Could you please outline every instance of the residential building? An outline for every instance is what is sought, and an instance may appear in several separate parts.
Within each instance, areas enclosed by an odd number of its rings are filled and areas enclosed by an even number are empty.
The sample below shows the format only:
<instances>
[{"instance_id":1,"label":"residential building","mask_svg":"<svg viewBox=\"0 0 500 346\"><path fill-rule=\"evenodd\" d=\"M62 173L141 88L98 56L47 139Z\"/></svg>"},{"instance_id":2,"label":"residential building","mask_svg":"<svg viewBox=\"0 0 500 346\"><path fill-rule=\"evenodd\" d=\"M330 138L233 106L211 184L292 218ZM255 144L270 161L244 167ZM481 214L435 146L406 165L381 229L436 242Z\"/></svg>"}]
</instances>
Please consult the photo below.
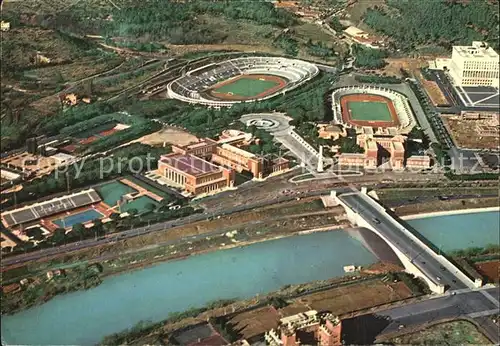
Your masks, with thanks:
<instances>
[{"instance_id":1,"label":"residential building","mask_svg":"<svg viewBox=\"0 0 500 346\"><path fill-rule=\"evenodd\" d=\"M222 146L216 147L216 151L212 156L212 162L234 169L239 172L246 170L252 173L254 177L261 178L263 177L264 169L264 158L251 153L229 144L222 144Z\"/></svg>"},{"instance_id":2,"label":"residential building","mask_svg":"<svg viewBox=\"0 0 500 346\"><path fill-rule=\"evenodd\" d=\"M431 164L431 160L429 156L425 155L414 155L409 157L408 157L406 161L406 167L408 168L425 169L430 168Z\"/></svg>"},{"instance_id":3,"label":"residential building","mask_svg":"<svg viewBox=\"0 0 500 346\"><path fill-rule=\"evenodd\" d=\"M169 182L173 185L183 189L188 192L194 195L211 192L233 186L234 182L234 172L230 169L219 167L201 158L191 154L183 154L174 153L160 157L158 164L158 173L164 177Z\"/></svg>"},{"instance_id":4,"label":"residential building","mask_svg":"<svg viewBox=\"0 0 500 346\"><path fill-rule=\"evenodd\" d=\"M393 141L392 143L391 141L390 154L390 160L392 169L404 169L405 148L401 142Z\"/></svg>"},{"instance_id":5,"label":"residential building","mask_svg":"<svg viewBox=\"0 0 500 346\"><path fill-rule=\"evenodd\" d=\"M206 138L200 141L183 146L172 145L172 151L179 154L186 155L193 155L207 159L211 157L215 150L218 144L217 142L209 138Z\"/></svg>"},{"instance_id":6,"label":"residential building","mask_svg":"<svg viewBox=\"0 0 500 346\"><path fill-rule=\"evenodd\" d=\"M455 85L460 86L486 86L499 87L499 54L485 42L474 41L471 46L453 46L452 55L448 69L451 77Z\"/></svg>"},{"instance_id":7,"label":"residential building","mask_svg":"<svg viewBox=\"0 0 500 346\"><path fill-rule=\"evenodd\" d=\"M358 28L353 26L351 26L344 30L344 33L350 37L353 41L364 46L375 49L379 49L380 47L378 43L378 38L369 35L369 34Z\"/></svg>"},{"instance_id":8,"label":"residential building","mask_svg":"<svg viewBox=\"0 0 500 346\"><path fill-rule=\"evenodd\" d=\"M368 168L376 168L378 165L378 146L376 141L370 139L366 141L364 146L365 150L365 167Z\"/></svg>"},{"instance_id":9,"label":"residential building","mask_svg":"<svg viewBox=\"0 0 500 346\"><path fill-rule=\"evenodd\" d=\"M287 346L310 345L315 344L325 346L336 346L342 344L341 340L342 324L338 317L328 313L320 314L314 310L313 310L283 318L280 320L277 330L273 329L265 333L265 339L268 344L272 346Z\"/></svg>"},{"instance_id":10,"label":"residential building","mask_svg":"<svg viewBox=\"0 0 500 346\"><path fill-rule=\"evenodd\" d=\"M0 30L4 32L10 30L10 22L1 21L0 26Z\"/></svg>"},{"instance_id":11,"label":"residential building","mask_svg":"<svg viewBox=\"0 0 500 346\"><path fill-rule=\"evenodd\" d=\"M339 166L365 166L366 158L366 157L365 153L342 153L337 156Z\"/></svg>"},{"instance_id":12,"label":"residential building","mask_svg":"<svg viewBox=\"0 0 500 346\"><path fill-rule=\"evenodd\" d=\"M322 124L318 125L318 135L320 138L327 139L337 140L341 137L346 137L347 133L344 127L340 125L331 125Z\"/></svg>"}]
</instances>

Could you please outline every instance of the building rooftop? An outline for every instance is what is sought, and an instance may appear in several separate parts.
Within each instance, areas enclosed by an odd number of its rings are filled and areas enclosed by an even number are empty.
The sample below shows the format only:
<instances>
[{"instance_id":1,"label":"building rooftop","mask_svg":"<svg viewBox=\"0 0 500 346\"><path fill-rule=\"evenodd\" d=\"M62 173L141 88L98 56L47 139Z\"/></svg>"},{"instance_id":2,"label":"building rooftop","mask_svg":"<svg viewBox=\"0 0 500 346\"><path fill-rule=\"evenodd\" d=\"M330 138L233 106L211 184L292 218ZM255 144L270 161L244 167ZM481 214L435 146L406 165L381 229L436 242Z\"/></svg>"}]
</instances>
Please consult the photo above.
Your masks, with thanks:
<instances>
[{"instance_id":1,"label":"building rooftop","mask_svg":"<svg viewBox=\"0 0 500 346\"><path fill-rule=\"evenodd\" d=\"M352 26L351 26L346 29L343 31L347 34L351 36L358 37L358 36L367 35L367 33L360 29L356 27Z\"/></svg>"},{"instance_id":2,"label":"building rooftop","mask_svg":"<svg viewBox=\"0 0 500 346\"><path fill-rule=\"evenodd\" d=\"M377 150L378 148L376 141L371 140L367 140L369 141L366 141L366 149L369 150Z\"/></svg>"},{"instance_id":3,"label":"building rooftop","mask_svg":"<svg viewBox=\"0 0 500 346\"><path fill-rule=\"evenodd\" d=\"M395 150L400 151L404 151L404 147L402 143L398 142L392 142L392 144Z\"/></svg>"},{"instance_id":4,"label":"building rooftop","mask_svg":"<svg viewBox=\"0 0 500 346\"><path fill-rule=\"evenodd\" d=\"M201 141L185 145L186 146L180 146L181 148L189 150L190 149L194 149L208 145L216 144L217 142L209 138L206 138L202 140Z\"/></svg>"},{"instance_id":5,"label":"building rooftop","mask_svg":"<svg viewBox=\"0 0 500 346\"><path fill-rule=\"evenodd\" d=\"M169 165L180 171L193 176L200 176L209 173L213 173L221 170L219 167L211 163L193 155L172 154L170 155L162 156L160 161Z\"/></svg>"},{"instance_id":6,"label":"building rooftop","mask_svg":"<svg viewBox=\"0 0 500 346\"><path fill-rule=\"evenodd\" d=\"M229 144L222 144L222 148L232 152L248 158L253 158L257 156L254 154Z\"/></svg>"},{"instance_id":7,"label":"building rooftop","mask_svg":"<svg viewBox=\"0 0 500 346\"><path fill-rule=\"evenodd\" d=\"M487 43L478 41L474 41L471 46L453 46L453 50L457 52L461 56L465 58L499 58L499 55L493 48L489 47Z\"/></svg>"}]
</instances>

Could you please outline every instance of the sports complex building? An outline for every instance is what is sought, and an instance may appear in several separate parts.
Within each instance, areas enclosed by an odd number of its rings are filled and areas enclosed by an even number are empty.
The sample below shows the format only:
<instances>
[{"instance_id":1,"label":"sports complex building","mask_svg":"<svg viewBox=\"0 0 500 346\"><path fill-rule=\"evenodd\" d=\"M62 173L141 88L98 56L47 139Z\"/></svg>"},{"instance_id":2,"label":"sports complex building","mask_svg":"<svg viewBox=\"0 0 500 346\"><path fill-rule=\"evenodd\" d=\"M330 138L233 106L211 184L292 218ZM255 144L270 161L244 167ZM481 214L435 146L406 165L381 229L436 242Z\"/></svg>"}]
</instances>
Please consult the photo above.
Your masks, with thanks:
<instances>
[{"instance_id":1,"label":"sports complex building","mask_svg":"<svg viewBox=\"0 0 500 346\"><path fill-rule=\"evenodd\" d=\"M11 230L20 239L25 238L24 232L31 228L40 228L46 235L60 227L70 231L75 224L82 224L87 227L92 226L93 222L98 219L105 223L109 221L111 214L115 213L124 217L133 209L140 213L148 210L151 205L158 207L165 196L164 192L139 180L133 176L129 176L100 184L92 188L12 209L1 213L1 221L4 227Z\"/></svg>"},{"instance_id":2,"label":"sports complex building","mask_svg":"<svg viewBox=\"0 0 500 346\"><path fill-rule=\"evenodd\" d=\"M247 136L236 135L233 139L223 136L217 141L207 138L202 139L197 142L183 146L177 145L172 146L173 153L161 157L158 163L157 173L164 178L165 182L172 186L182 189L192 195L197 195L205 193L210 193L233 186L235 179L235 173L249 172L256 178L260 179L268 175L284 171L289 168L289 161L284 158L278 158L272 159L251 153L238 146L246 143Z\"/></svg>"},{"instance_id":3,"label":"sports complex building","mask_svg":"<svg viewBox=\"0 0 500 346\"><path fill-rule=\"evenodd\" d=\"M356 133L356 143L364 149L364 153L343 153L338 156L338 162L340 166L361 166L371 169L377 168L382 162L383 158L387 157L392 169L403 169L407 167L424 169L430 167L430 158L426 156L411 156L406 158L405 145L406 136L416 124L416 120L408 100L403 94L387 88L382 87L359 85L339 88L333 91L332 96L333 123L337 126L354 129Z\"/></svg>"},{"instance_id":4,"label":"sports complex building","mask_svg":"<svg viewBox=\"0 0 500 346\"><path fill-rule=\"evenodd\" d=\"M200 104L213 107L229 107L236 103L247 102L267 99L294 89L315 77L319 72L318 67L311 63L299 60L279 57L242 57L218 63L214 63L189 71L184 75L168 84L167 91L169 97L193 104Z\"/></svg>"},{"instance_id":5,"label":"sports complex building","mask_svg":"<svg viewBox=\"0 0 500 346\"><path fill-rule=\"evenodd\" d=\"M341 124L349 128L355 128L357 132L361 131L361 128L366 127L374 128L378 131L385 131L392 134L408 134L416 124L416 121L406 96L387 88L361 85L345 87L334 90L332 94L333 114L333 120L335 124Z\"/></svg>"}]
</instances>

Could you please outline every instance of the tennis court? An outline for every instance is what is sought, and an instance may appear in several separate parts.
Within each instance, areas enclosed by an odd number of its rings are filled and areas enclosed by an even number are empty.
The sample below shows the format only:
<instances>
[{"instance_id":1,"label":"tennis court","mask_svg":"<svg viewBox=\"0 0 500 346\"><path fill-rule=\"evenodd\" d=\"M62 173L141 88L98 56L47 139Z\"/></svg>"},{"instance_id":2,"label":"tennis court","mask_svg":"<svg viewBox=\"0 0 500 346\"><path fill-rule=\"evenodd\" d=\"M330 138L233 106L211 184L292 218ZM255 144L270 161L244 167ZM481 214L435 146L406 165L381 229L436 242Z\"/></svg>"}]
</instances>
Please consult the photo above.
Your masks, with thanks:
<instances>
[{"instance_id":1,"label":"tennis court","mask_svg":"<svg viewBox=\"0 0 500 346\"><path fill-rule=\"evenodd\" d=\"M229 94L234 96L238 96L247 98L251 97L255 97L267 91L280 85L281 84L274 80L268 80L264 78L256 78L243 76L214 89L213 88L213 93Z\"/></svg>"},{"instance_id":2,"label":"tennis court","mask_svg":"<svg viewBox=\"0 0 500 346\"><path fill-rule=\"evenodd\" d=\"M108 183L96 188L97 192L99 193L101 197L103 202L109 206L112 207L116 206L117 202L120 200L121 196L131 193L137 193L138 191L129 186L126 185L118 181L114 181L109 183Z\"/></svg>"},{"instance_id":3,"label":"tennis court","mask_svg":"<svg viewBox=\"0 0 500 346\"><path fill-rule=\"evenodd\" d=\"M64 228L70 228L74 225L80 223L85 223L97 219L101 219L104 215L93 209L89 209L84 211L59 219L51 221L58 226Z\"/></svg>"},{"instance_id":4,"label":"tennis court","mask_svg":"<svg viewBox=\"0 0 500 346\"><path fill-rule=\"evenodd\" d=\"M387 103L386 102L364 101L348 101L347 104L351 120L370 121L392 121L392 117L391 112Z\"/></svg>"}]
</instances>

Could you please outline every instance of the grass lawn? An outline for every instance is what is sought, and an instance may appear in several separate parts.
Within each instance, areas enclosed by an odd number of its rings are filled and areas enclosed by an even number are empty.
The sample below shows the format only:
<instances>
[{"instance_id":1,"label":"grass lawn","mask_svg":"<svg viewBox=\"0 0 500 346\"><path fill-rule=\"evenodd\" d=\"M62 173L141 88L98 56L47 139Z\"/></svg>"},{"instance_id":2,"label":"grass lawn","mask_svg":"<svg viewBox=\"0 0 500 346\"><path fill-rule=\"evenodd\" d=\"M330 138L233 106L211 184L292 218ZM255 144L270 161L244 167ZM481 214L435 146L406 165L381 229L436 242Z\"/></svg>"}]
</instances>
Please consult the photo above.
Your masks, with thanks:
<instances>
[{"instance_id":1,"label":"grass lawn","mask_svg":"<svg viewBox=\"0 0 500 346\"><path fill-rule=\"evenodd\" d=\"M244 97L254 97L278 85L276 82L272 81L249 78L243 78L236 79L235 81L217 88L213 89L213 93L222 93L226 94L231 93L234 95Z\"/></svg>"},{"instance_id":2,"label":"grass lawn","mask_svg":"<svg viewBox=\"0 0 500 346\"><path fill-rule=\"evenodd\" d=\"M350 112L351 119L355 120L368 121L391 121L392 119L391 113L386 102L365 102L351 101L347 102L347 106Z\"/></svg>"},{"instance_id":3,"label":"grass lawn","mask_svg":"<svg viewBox=\"0 0 500 346\"><path fill-rule=\"evenodd\" d=\"M118 181L114 181L109 183L108 183L101 186L96 189L102 198L104 203L111 207L114 207L122 196L129 193L137 192L136 190Z\"/></svg>"}]
</instances>

